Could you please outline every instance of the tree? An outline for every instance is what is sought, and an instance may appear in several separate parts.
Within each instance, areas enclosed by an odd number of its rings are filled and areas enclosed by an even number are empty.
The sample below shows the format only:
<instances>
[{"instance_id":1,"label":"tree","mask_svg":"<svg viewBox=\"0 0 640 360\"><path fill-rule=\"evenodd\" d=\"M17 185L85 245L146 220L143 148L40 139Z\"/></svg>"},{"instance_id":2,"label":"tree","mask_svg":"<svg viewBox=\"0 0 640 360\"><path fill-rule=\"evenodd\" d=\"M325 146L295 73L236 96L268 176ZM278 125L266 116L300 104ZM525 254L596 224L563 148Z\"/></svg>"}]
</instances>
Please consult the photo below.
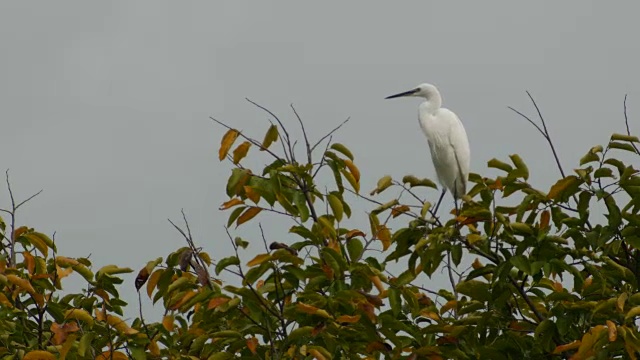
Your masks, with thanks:
<instances>
[{"instance_id":1,"label":"tree","mask_svg":"<svg viewBox=\"0 0 640 360\"><path fill-rule=\"evenodd\" d=\"M167 309L161 322L148 323L142 318L122 320L124 302L118 298L119 274L133 270L110 265L94 272L88 259L73 259L57 255L53 239L15 222L16 202L4 212L10 215L11 223L0 222L3 233L0 263L0 282L5 289L0 296L0 355L9 358L171 358L348 359L372 358L405 359L585 359L636 358L640 345L636 321L640 311L638 280L640 273L640 177L635 169L621 160L621 151L638 158L637 137L631 135L625 113L626 134L613 134L606 146L593 146L571 174L564 172L539 109L540 125L520 112L548 141L562 175L549 190L538 190L528 183L529 169L517 154L504 161L492 158L487 165L503 173L492 178L470 174L471 187L458 213L434 215L421 194L437 191L435 182L406 174L400 181L385 175L368 195L360 193L360 170L348 146L332 142L332 136L342 125L313 143L293 106L293 113L303 133L297 142L276 115L256 103L274 119L261 141L214 119L228 129L221 141L218 157L233 164L225 191L229 198L220 208L228 212L227 237L236 254L216 260L196 246L185 217L184 229L172 223L188 244L165 257L148 262L139 272L134 286ZM232 235L233 226L250 226L274 217L291 223L292 242L270 241L264 231L259 239L243 239ZM61 296L62 279L75 272L87 280L88 292ZM372 203L367 229L355 227L351 206L356 200ZM420 285L444 268L451 287L436 290ZM242 164L248 154L271 159L263 169L250 169ZM217 278L223 271L232 274L237 281L225 284ZM246 248L264 248L252 259L242 257ZM598 205L607 212L603 222L595 221ZM514 206L499 206L506 197ZM402 269L392 274L391 264ZM296 142L305 145L296 153Z\"/></svg>"}]
</instances>

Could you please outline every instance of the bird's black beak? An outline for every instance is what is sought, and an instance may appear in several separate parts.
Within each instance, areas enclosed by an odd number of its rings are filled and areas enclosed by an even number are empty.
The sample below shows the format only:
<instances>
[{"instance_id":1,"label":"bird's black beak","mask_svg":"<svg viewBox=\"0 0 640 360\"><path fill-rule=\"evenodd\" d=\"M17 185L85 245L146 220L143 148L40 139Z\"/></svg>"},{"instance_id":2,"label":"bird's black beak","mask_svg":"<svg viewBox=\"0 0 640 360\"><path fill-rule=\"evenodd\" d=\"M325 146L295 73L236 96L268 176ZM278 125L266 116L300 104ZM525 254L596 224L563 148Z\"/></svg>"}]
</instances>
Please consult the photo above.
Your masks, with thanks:
<instances>
[{"instance_id":1,"label":"bird's black beak","mask_svg":"<svg viewBox=\"0 0 640 360\"><path fill-rule=\"evenodd\" d=\"M386 97L385 99L389 99L412 95L419 91L419 89L415 88L417 89L414 89L400 93Z\"/></svg>"}]
</instances>

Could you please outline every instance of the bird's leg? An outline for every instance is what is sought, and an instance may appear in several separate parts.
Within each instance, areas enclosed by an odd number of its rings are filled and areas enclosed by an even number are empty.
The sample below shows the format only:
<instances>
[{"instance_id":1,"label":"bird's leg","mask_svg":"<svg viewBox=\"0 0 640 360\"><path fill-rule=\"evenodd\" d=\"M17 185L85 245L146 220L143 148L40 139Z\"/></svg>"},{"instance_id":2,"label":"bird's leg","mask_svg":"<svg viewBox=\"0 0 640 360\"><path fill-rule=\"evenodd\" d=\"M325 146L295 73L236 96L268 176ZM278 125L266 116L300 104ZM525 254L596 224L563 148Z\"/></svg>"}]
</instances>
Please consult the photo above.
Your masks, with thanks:
<instances>
[{"instance_id":1,"label":"bird's leg","mask_svg":"<svg viewBox=\"0 0 640 360\"><path fill-rule=\"evenodd\" d=\"M444 196L446 192L446 187L442 192L439 198L438 202L437 202L433 212L434 215L437 214L438 209Z\"/></svg>"}]
</instances>

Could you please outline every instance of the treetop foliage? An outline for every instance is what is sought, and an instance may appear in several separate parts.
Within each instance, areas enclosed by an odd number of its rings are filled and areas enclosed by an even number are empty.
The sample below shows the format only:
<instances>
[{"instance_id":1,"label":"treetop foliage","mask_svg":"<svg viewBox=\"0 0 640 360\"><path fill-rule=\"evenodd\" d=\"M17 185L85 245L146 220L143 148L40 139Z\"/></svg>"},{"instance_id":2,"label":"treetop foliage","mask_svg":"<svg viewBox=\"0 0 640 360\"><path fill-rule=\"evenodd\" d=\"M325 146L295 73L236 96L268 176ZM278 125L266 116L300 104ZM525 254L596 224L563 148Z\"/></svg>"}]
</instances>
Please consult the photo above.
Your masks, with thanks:
<instances>
[{"instance_id":1,"label":"treetop foliage","mask_svg":"<svg viewBox=\"0 0 640 360\"><path fill-rule=\"evenodd\" d=\"M300 139L293 139L279 117L254 102L273 118L263 137L255 138L213 118L226 129L220 141L218 159L232 164L225 191L228 198L219 208L228 214L226 234L234 255L215 259L195 243L185 215L181 227L171 222L187 244L165 257L142 263L134 284L124 284L121 275L135 270L109 265L95 270L88 258L69 258L57 253L55 238L18 223L17 211L26 201L16 202L7 179L11 202L0 222L0 356L7 359L152 359L156 358L227 359L239 358L286 359L637 359L640 343L637 321L640 314L640 176L632 164L625 163L619 155L625 152L639 159L638 138L629 132L612 135L607 143L590 148L571 172L562 167L541 113L537 122L519 112L548 141L561 177L548 189L538 189L529 183L529 168L519 155L489 160L487 166L501 171L498 176L469 175L470 188L458 211L433 213L427 197L438 196L436 183L411 175L383 176L372 190L360 189L361 172L356 164L357 154L331 138L343 123L315 142L310 141L304 123L292 105L293 115L303 131ZM133 287L166 309L160 322L148 322L142 316L126 320L119 291ZM260 221L289 221L293 242L263 231ZM74 274L87 282L82 293L63 293L63 281ZM244 239L232 234L238 226L253 226L260 231L260 238ZM263 168L248 168L243 162L249 155L269 158ZM450 284L442 288L434 287L431 278L443 271ZM367 214L355 214L351 208L356 201L371 205ZM225 271L237 281L224 282L218 277ZM252 259L242 255L250 247L259 251ZM594 214L601 205L606 213L600 222ZM366 227L358 225L362 215L369 221Z\"/></svg>"}]
</instances>

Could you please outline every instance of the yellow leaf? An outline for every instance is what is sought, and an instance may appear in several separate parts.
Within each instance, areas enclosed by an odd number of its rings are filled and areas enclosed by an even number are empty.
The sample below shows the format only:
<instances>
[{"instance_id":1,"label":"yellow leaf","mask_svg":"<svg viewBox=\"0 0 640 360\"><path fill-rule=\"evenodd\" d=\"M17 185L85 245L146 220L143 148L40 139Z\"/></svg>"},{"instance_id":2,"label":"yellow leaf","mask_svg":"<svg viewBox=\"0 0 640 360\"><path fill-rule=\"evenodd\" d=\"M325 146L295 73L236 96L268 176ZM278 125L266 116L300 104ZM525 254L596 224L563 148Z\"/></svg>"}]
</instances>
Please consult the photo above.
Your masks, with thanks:
<instances>
[{"instance_id":1,"label":"yellow leaf","mask_svg":"<svg viewBox=\"0 0 640 360\"><path fill-rule=\"evenodd\" d=\"M355 323L359 321L360 317L360 315L351 316L345 315L341 315L343 316L339 316L335 321L338 323Z\"/></svg>"},{"instance_id":2,"label":"yellow leaf","mask_svg":"<svg viewBox=\"0 0 640 360\"><path fill-rule=\"evenodd\" d=\"M326 318L332 318L332 317L327 311L323 309L320 309L316 311L315 314L316 315Z\"/></svg>"},{"instance_id":3,"label":"yellow leaf","mask_svg":"<svg viewBox=\"0 0 640 360\"><path fill-rule=\"evenodd\" d=\"M344 159L345 166L347 167L353 176L356 181L359 182L360 178L361 175L359 170L356 166L352 161L348 159Z\"/></svg>"},{"instance_id":4,"label":"yellow leaf","mask_svg":"<svg viewBox=\"0 0 640 360\"><path fill-rule=\"evenodd\" d=\"M467 237L467 241L471 244L473 245L474 243L483 239L483 236L478 234L468 234Z\"/></svg>"},{"instance_id":5,"label":"yellow leaf","mask_svg":"<svg viewBox=\"0 0 640 360\"><path fill-rule=\"evenodd\" d=\"M628 298L628 293L624 292L626 293L622 293L618 298L616 303L618 311L621 312L623 312L626 301Z\"/></svg>"},{"instance_id":6,"label":"yellow leaf","mask_svg":"<svg viewBox=\"0 0 640 360\"><path fill-rule=\"evenodd\" d=\"M150 299L160 278L164 271L163 269L156 269L151 275L148 280L147 283L147 293L149 297Z\"/></svg>"},{"instance_id":7,"label":"yellow leaf","mask_svg":"<svg viewBox=\"0 0 640 360\"><path fill-rule=\"evenodd\" d=\"M316 359L319 360L324 360L328 359L317 350L315 349L310 349L308 352L308 354L312 356Z\"/></svg>"},{"instance_id":8,"label":"yellow leaf","mask_svg":"<svg viewBox=\"0 0 640 360\"><path fill-rule=\"evenodd\" d=\"M377 236L381 241L383 246L383 250L387 250L390 247L391 243L391 235L390 231L385 225L381 225L378 229Z\"/></svg>"},{"instance_id":9,"label":"yellow leaf","mask_svg":"<svg viewBox=\"0 0 640 360\"><path fill-rule=\"evenodd\" d=\"M67 354L74 344L77 337L77 335L76 334L72 334L67 337L67 338L60 350L59 356L59 360L65 360Z\"/></svg>"},{"instance_id":10,"label":"yellow leaf","mask_svg":"<svg viewBox=\"0 0 640 360\"><path fill-rule=\"evenodd\" d=\"M606 322L608 330L608 338L610 342L615 342L617 338L617 328L615 324L611 321L610 320L606 320Z\"/></svg>"},{"instance_id":11,"label":"yellow leaf","mask_svg":"<svg viewBox=\"0 0 640 360\"><path fill-rule=\"evenodd\" d=\"M79 320L84 322L88 324L90 328L94 323L94 320L90 313L83 309L68 309L65 313L65 320L70 319Z\"/></svg>"},{"instance_id":12,"label":"yellow leaf","mask_svg":"<svg viewBox=\"0 0 640 360\"><path fill-rule=\"evenodd\" d=\"M371 196L375 195L380 193L392 185L392 177L388 175L386 175L378 180L377 185L377 187L372 191L370 193Z\"/></svg>"},{"instance_id":13,"label":"yellow leaf","mask_svg":"<svg viewBox=\"0 0 640 360\"><path fill-rule=\"evenodd\" d=\"M241 199L237 198L233 198L228 201L224 202L219 209L220 210L225 210L237 205L244 204L244 203Z\"/></svg>"},{"instance_id":14,"label":"yellow leaf","mask_svg":"<svg viewBox=\"0 0 640 360\"><path fill-rule=\"evenodd\" d=\"M21 236L21 235L29 230L28 227L24 226L22 226L18 228L13 232L13 238L14 240Z\"/></svg>"},{"instance_id":15,"label":"yellow leaf","mask_svg":"<svg viewBox=\"0 0 640 360\"><path fill-rule=\"evenodd\" d=\"M117 330L119 332L122 334L131 335L137 334L139 332L138 331L132 328L130 328L124 320L116 316L112 315L107 315L106 319L107 323Z\"/></svg>"},{"instance_id":16,"label":"yellow leaf","mask_svg":"<svg viewBox=\"0 0 640 360\"><path fill-rule=\"evenodd\" d=\"M238 131L234 129L231 129L226 132L221 141L221 145L219 151L219 160L222 161L227 155L229 150L239 135Z\"/></svg>"},{"instance_id":17,"label":"yellow leaf","mask_svg":"<svg viewBox=\"0 0 640 360\"><path fill-rule=\"evenodd\" d=\"M633 308L628 312L627 313L625 317L625 320L627 320L636 316L640 315L640 306L637 306Z\"/></svg>"},{"instance_id":18,"label":"yellow leaf","mask_svg":"<svg viewBox=\"0 0 640 360\"><path fill-rule=\"evenodd\" d=\"M56 360L57 357L51 353L47 351L39 350L34 350L29 352L21 359L26 360Z\"/></svg>"},{"instance_id":19,"label":"yellow leaf","mask_svg":"<svg viewBox=\"0 0 640 360\"><path fill-rule=\"evenodd\" d=\"M5 276L9 282L14 285L17 286L31 294L35 294L35 290L28 280L19 277L13 274L9 274Z\"/></svg>"},{"instance_id":20,"label":"yellow leaf","mask_svg":"<svg viewBox=\"0 0 640 360\"><path fill-rule=\"evenodd\" d=\"M8 308L12 308L13 306L11 302L9 300L5 294L1 293L0 294L0 305L4 306Z\"/></svg>"},{"instance_id":21,"label":"yellow leaf","mask_svg":"<svg viewBox=\"0 0 640 360\"><path fill-rule=\"evenodd\" d=\"M350 184L356 193L359 193L360 188L360 184L358 179L356 179L354 175L350 172L343 169L339 170L345 178Z\"/></svg>"},{"instance_id":22,"label":"yellow leaf","mask_svg":"<svg viewBox=\"0 0 640 360\"><path fill-rule=\"evenodd\" d=\"M455 300L451 300L444 304L440 310L440 314L444 314L445 313L449 310L454 308L457 307L457 301Z\"/></svg>"},{"instance_id":23,"label":"yellow leaf","mask_svg":"<svg viewBox=\"0 0 640 360\"><path fill-rule=\"evenodd\" d=\"M320 309L314 306L300 302L299 301L296 305L297 310L308 314L316 314L317 311L320 310Z\"/></svg>"},{"instance_id":24,"label":"yellow leaf","mask_svg":"<svg viewBox=\"0 0 640 360\"><path fill-rule=\"evenodd\" d=\"M29 233L22 236L25 238L37 249L46 257L48 256L48 247L44 240L39 237L36 233Z\"/></svg>"},{"instance_id":25,"label":"yellow leaf","mask_svg":"<svg viewBox=\"0 0 640 360\"><path fill-rule=\"evenodd\" d=\"M250 220L262 211L262 209L258 207L250 207L246 210L245 210L243 214L238 218L236 223L237 225L238 226Z\"/></svg>"},{"instance_id":26,"label":"yellow leaf","mask_svg":"<svg viewBox=\"0 0 640 360\"><path fill-rule=\"evenodd\" d=\"M271 255L269 254L259 254L247 263L247 266L251 267L262 264L265 261L269 260L271 257Z\"/></svg>"},{"instance_id":27,"label":"yellow leaf","mask_svg":"<svg viewBox=\"0 0 640 360\"><path fill-rule=\"evenodd\" d=\"M238 164L242 158L243 159L246 156L251 145L252 144L247 141L245 141L236 148L233 152L233 162L234 164Z\"/></svg>"},{"instance_id":28,"label":"yellow leaf","mask_svg":"<svg viewBox=\"0 0 640 360\"><path fill-rule=\"evenodd\" d=\"M267 149L272 143L277 141L278 137L278 129L276 125L271 125L267 131L264 138L260 151L263 151Z\"/></svg>"},{"instance_id":29,"label":"yellow leaf","mask_svg":"<svg viewBox=\"0 0 640 360\"><path fill-rule=\"evenodd\" d=\"M170 332L173 330L174 324L174 319L173 315L165 315L163 318L162 323L163 327L168 331Z\"/></svg>"}]
</instances>

